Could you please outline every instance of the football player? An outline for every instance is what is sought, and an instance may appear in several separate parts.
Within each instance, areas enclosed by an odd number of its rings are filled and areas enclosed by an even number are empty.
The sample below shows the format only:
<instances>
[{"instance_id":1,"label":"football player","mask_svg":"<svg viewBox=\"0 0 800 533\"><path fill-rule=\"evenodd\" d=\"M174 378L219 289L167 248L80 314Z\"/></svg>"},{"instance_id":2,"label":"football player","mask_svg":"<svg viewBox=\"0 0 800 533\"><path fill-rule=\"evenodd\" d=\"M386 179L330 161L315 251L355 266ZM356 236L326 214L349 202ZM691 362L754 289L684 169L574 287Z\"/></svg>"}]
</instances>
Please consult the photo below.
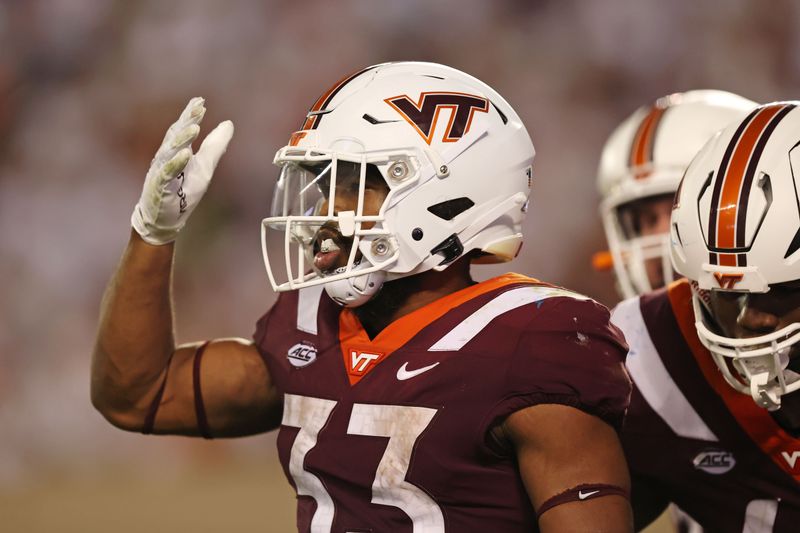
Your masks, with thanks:
<instances>
[{"instance_id":1,"label":"football player","mask_svg":"<svg viewBox=\"0 0 800 533\"><path fill-rule=\"evenodd\" d=\"M713 134L735 120L741 119L755 107L756 103L731 93L717 90L694 90L665 96L650 105L640 107L614 130L604 146L598 171L597 185L602 199L600 212L610 252L595 254L595 267L602 270L613 267L617 290L622 298L630 298L661 287L673 280L674 274L670 264L669 243L669 224L674 195L684 171L694 156ZM702 530L674 505L669 511L678 530L697 533Z\"/></svg>"},{"instance_id":2,"label":"football player","mask_svg":"<svg viewBox=\"0 0 800 533\"><path fill-rule=\"evenodd\" d=\"M624 330L631 348L627 364L636 385L622 436L634 481L633 498L637 528L646 525L671 501L677 504L708 530L724 532L795 532L800 522L800 386L800 266L800 200L797 181L800 171L800 110L797 102L782 102L760 106L712 137L690 164L675 197L670 226L671 256L676 272L687 277L655 292L618 304L612 320Z\"/></svg>"},{"instance_id":3,"label":"football player","mask_svg":"<svg viewBox=\"0 0 800 533\"><path fill-rule=\"evenodd\" d=\"M166 137L154 160L132 219L133 231L123 259L105 294L93 364L92 398L97 408L118 428L149 433L229 437L278 429L279 458L297 495L297 529L304 532L386 531L401 532L631 531L632 521L628 499L628 476L617 432L629 399L630 382L623 365L627 347L604 307L578 294L513 273L476 284L470 276L470 264L509 261L519 252L532 179L533 144L518 115L498 93L482 82L455 69L432 63L400 62L367 67L338 81L313 104L302 127L274 157L281 173L275 188L271 215L262 221L263 250L269 280L281 296L258 322L253 341L224 339L175 346L169 293L174 239L203 194L234 129L228 121L210 133L196 154L190 149L205 111L202 99L193 99Z\"/></svg>"},{"instance_id":4,"label":"football player","mask_svg":"<svg viewBox=\"0 0 800 533\"><path fill-rule=\"evenodd\" d=\"M731 93L715 90L694 90L664 96L651 105L640 107L615 129L604 146L598 171L597 185L601 198L600 213L610 252L595 255L595 266L601 269L613 267L618 291L622 298L629 298L661 287L674 279L669 257L669 223L673 197L683 173L693 157L713 134L735 120L742 118L755 107L756 103Z\"/></svg>"}]
</instances>

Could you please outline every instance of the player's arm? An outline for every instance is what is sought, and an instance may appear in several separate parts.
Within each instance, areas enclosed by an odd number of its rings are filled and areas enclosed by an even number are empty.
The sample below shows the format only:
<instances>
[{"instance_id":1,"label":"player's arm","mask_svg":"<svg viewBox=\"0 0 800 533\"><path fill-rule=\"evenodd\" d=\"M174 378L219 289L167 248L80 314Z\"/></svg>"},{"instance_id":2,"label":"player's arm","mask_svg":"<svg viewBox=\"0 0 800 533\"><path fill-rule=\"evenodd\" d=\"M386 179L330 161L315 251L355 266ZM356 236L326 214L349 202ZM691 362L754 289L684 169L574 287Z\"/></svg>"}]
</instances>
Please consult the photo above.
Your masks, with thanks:
<instances>
[{"instance_id":1,"label":"player's arm","mask_svg":"<svg viewBox=\"0 0 800 533\"><path fill-rule=\"evenodd\" d=\"M194 98L168 131L146 177L143 193L133 213L131 237L121 261L104 294L92 364L91 395L93 404L111 423L125 430L193 435L209 432L216 437L249 434L274 427L279 422L280 402L261 357L251 342L239 340L220 340L209 343L201 352L196 345L176 346L173 329L171 286L174 240L207 188L214 170L233 133L232 123L223 122L209 134L196 154L192 153L191 144L198 134L205 110L202 99Z\"/></svg>"},{"instance_id":2,"label":"player's arm","mask_svg":"<svg viewBox=\"0 0 800 533\"><path fill-rule=\"evenodd\" d=\"M131 431L191 435L203 435L200 419L205 415L209 433L214 436L230 436L251 434L276 427L280 420L280 400L270 381L265 364L252 342L235 339L216 340L208 344L201 353L198 344L176 346L174 339L170 285L173 245L154 246L145 242L136 232L132 232L130 241L118 268L106 290L101 307L100 324L93 356L91 389L93 405L115 426Z\"/></svg>"},{"instance_id":3,"label":"player's arm","mask_svg":"<svg viewBox=\"0 0 800 533\"><path fill-rule=\"evenodd\" d=\"M616 533L633 531L633 518L628 498L630 483L627 467L619 440L614 429L599 418L572 407L554 404L541 404L522 409L508 416L501 426L503 434L514 446L521 475L534 508L539 515L539 527L542 532L584 531Z\"/></svg>"}]
</instances>

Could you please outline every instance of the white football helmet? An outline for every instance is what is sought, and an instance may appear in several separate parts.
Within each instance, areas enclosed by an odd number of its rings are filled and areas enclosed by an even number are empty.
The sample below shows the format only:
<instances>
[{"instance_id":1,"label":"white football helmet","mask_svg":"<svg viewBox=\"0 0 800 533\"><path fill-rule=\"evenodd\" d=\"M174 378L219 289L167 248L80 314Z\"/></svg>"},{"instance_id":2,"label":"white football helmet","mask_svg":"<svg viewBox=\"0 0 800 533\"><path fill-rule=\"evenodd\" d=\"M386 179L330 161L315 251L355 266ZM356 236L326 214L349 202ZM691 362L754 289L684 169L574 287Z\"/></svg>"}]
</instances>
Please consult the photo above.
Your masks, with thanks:
<instances>
[{"instance_id":1,"label":"white football helmet","mask_svg":"<svg viewBox=\"0 0 800 533\"><path fill-rule=\"evenodd\" d=\"M318 99L309 112L301 131L292 134L289 144L278 151L273 162L282 169L274 193L271 217L262 220L262 249L269 279L276 292L322 284L338 303L354 307L367 302L385 282L433 269L443 269L461 256L474 250L483 252L474 262L502 262L514 258L522 245L521 225L528 205L534 147L520 117L500 95L480 80L445 65L420 62L397 62L371 66L342 79ZM341 251L332 239L319 239L322 227L337 227L342 237L352 242L346 264L328 272L315 267L321 254ZM336 212L328 198L336 198L337 177L347 166L358 200L355 210ZM365 184L378 171L388 191L378 213L364 213Z\"/></svg>"},{"instance_id":2,"label":"white football helmet","mask_svg":"<svg viewBox=\"0 0 800 533\"><path fill-rule=\"evenodd\" d=\"M686 168L694 156L712 134L735 120L739 120L755 107L756 103L731 93L714 90L694 90L662 97L652 105L640 107L614 130L604 146L598 171L597 185L602 199L600 211L619 291L625 299L653 290L645 267L647 260L660 259L665 282L669 282L673 276L669 260L669 233L644 236L638 234L625 208L634 202L648 198L674 193Z\"/></svg>"},{"instance_id":3,"label":"white football helmet","mask_svg":"<svg viewBox=\"0 0 800 533\"><path fill-rule=\"evenodd\" d=\"M727 382L738 391L752 395L757 404L770 410L779 409L782 395L800 389L800 375L788 368L792 346L800 340L800 323L793 323L771 333L747 338L732 338L721 335L709 302L716 297L726 297L743 311L751 294L769 292L771 285L800 279L800 198L798 192L800 169L800 102L779 102L758 107L743 120L735 122L713 137L692 162L676 196L671 225L671 249L674 269L693 282L693 301L697 330L700 340L709 350Z\"/></svg>"}]
</instances>

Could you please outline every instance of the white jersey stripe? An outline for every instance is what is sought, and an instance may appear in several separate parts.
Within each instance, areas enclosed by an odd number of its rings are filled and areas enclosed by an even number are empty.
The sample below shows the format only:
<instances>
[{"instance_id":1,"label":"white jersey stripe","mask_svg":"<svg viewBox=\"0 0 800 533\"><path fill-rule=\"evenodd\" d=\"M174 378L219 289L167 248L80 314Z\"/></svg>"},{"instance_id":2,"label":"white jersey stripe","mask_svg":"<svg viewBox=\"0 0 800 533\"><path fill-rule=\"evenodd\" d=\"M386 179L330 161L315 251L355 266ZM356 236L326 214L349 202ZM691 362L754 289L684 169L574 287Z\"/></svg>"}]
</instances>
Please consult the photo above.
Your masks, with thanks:
<instances>
[{"instance_id":1,"label":"white jersey stripe","mask_svg":"<svg viewBox=\"0 0 800 533\"><path fill-rule=\"evenodd\" d=\"M779 500L774 500L763 499L761 500L753 500L748 503L745 513L745 521L743 533L770 533L774 531L774 525L778 510Z\"/></svg>"},{"instance_id":2,"label":"white jersey stripe","mask_svg":"<svg viewBox=\"0 0 800 533\"><path fill-rule=\"evenodd\" d=\"M670 427L678 436L689 438L715 442L719 440L691 405L672 378L663 363L651 339L642 315L639 298L633 298L618 304L612 312L611 321L623 331L630 348L626 363L630 375L647 403Z\"/></svg>"},{"instance_id":3,"label":"white jersey stripe","mask_svg":"<svg viewBox=\"0 0 800 533\"><path fill-rule=\"evenodd\" d=\"M299 290L297 316L297 329L309 333L317 335L317 317L321 294L324 286L321 284L305 288Z\"/></svg>"},{"instance_id":4,"label":"white jersey stripe","mask_svg":"<svg viewBox=\"0 0 800 533\"><path fill-rule=\"evenodd\" d=\"M522 306L552 297L567 297L584 300L589 299L587 297L561 288L541 286L532 286L513 289L499 295L476 311L443 337L431 346L427 351L457 351L477 335L495 318L509 311Z\"/></svg>"}]
</instances>

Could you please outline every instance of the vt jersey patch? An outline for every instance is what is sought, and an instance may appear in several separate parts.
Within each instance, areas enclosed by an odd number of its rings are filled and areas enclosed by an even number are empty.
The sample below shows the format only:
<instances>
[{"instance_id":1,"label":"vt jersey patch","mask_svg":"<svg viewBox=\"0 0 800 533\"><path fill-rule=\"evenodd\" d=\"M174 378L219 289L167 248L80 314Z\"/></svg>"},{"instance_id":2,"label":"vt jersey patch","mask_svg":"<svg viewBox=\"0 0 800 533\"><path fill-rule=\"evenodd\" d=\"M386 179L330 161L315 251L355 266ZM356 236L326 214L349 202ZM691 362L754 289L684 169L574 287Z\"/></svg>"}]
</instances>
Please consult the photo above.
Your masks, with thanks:
<instances>
[{"instance_id":1,"label":"vt jersey patch","mask_svg":"<svg viewBox=\"0 0 800 533\"><path fill-rule=\"evenodd\" d=\"M800 459L800 451L791 451L791 453L787 451L782 451L781 455L793 472L797 465L798 459Z\"/></svg>"},{"instance_id":2,"label":"vt jersey patch","mask_svg":"<svg viewBox=\"0 0 800 533\"><path fill-rule=\"evenodd\" d=\"M382 360L386 354L369 348L362 349L354 346L348 346L345 351L345 365L350 383L353 385L356 383Z\"/></svg>"}]
</instances>

